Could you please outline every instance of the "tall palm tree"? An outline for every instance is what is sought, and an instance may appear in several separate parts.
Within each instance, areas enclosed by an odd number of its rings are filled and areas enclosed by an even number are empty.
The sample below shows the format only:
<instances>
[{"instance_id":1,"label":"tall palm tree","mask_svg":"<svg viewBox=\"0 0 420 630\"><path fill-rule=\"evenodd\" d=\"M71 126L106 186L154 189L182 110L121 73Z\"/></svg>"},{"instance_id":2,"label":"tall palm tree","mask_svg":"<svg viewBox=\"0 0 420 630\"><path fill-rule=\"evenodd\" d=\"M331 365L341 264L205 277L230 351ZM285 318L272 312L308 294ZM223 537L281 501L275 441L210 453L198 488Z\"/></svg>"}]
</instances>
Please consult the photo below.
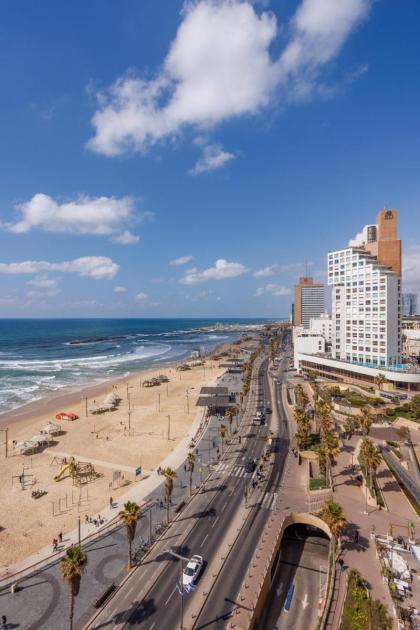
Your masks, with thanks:
<instances>
[{"instance_id":1,"label":"tall palm tree","mask_svg":"<svg viewBox=\"0 0 420 630\"><path fill-rule=\"evenodd\" d=\"M169 511L174 482L177 477L177 475L175 471L169 467L162 472L165 478L165 482L164 484L166 501L167 509L167 523L169 523Z\"/></svg>"},{"instance_id":2,"label":"tall palm tree","mask_svg":"<svg viewBox=\"0 0 420 630\"><path fill-rule=\"evenodd\" d=\"M360 448L360 452L361 458L366 468L369 480L369 487L372 489L373 482L377 469L381 462L382 458L381 454L377 446L373 443L371 439L365 437L362 441Z\"/></svg>"},{"instance_id":3,"label":"tall palm tree","mask_svg":"<svg viewBox=\"0 0 420 630\"><path fill-rule=\"evenodd\" d=\"M75 599L79 593L82 574L84 573L88 560L86 555L78 544L70 547L66 550L65 556L60 560L60 569L63 580L69 584L70 590L70 603L69 626L69 630L73 630L74 607Z\"/></svg>"},{"instance_id":4,"label":"tall palm tree","mask_svg":"<svg viewBox=\"0 0 420 630\"><path fill-rule=\"evenodd\" d=\"M225 411L225 416L228 420L229 424L229 434L232 435L232 425L233 417L235 416L236 412L235 408L233 407L227 407Z\"/></svg>"},{"instance_id":5,"label":"tall palm tree","mask_svg":"<svg viewBox=\"0 0 420 630\"><path fill-rule=\"evenodd\" d=\"M329 475L331 478L332 489L334 490L334 482L332 472L332 467L334 463L335 457L340 451L338 436L336 432L331 430L325 431L322 436L322 447L325 453L326 459Z\"/></svg>"},{"instance_id":6,"label":"tall palm tree","mask_svg":"<svg viewBox=\"0 0 420 630\"><path fill-rule=\"evenodd\" d=\"M223 451L224 443L226 436L226 431L227 429L225 425L224 424L220 424L219 431L221 438L222 454L223 456Z\"/></svg>"},{"instance_id":7,"label":"tall palm tree","mask_svg":"<svg viewBox=\"0 0 420 630\"><path fill-rule=\"evenodd\" d=\"M294 417L296 421L298 428L298 432L302 437L301 446L306 445L309 435L310 428L310 424L309 419L305 410L300 407L296 406L294 408Z\"/></svg>"},{"instance_id":8,"label":"tall palm tree","mask_svg":"<svg viewBox=\"0 0 420 630\"><path fill-rule=\"evenodd\" d=\"M346 520L342 506L338 502L331 500L325 502L324 506L321 511L320 517L329 527L333 537L334 541L339 542L341 533L346 523Z\"/></svg>"},{"instance_id":9,"label":"tall palm tree","mask_svg":"<svg viewBox=\"0 0 420 630\"><path fill-rule=\"evenodd\" d=\"M364 434L367 435L369 434L371 426L373 422L373 415L370 410L367 406L363 406L361 409L361 414L359 419L360 425Z\"/></svg>"},{"instance_id":10,"label":"tall palm tree","mask_svg":"<svg viewBox=\"0 0 420 630\"><path fill-rule=\"evenodd\" d=\"M330 404L326 401L320 398L315 405L315 418L316 430L319 431L320 425L325 427L326 423L331 423L331 412L332 408Z\"/></svg>"},{"instance_id":11,"label":"tall palm tree","mask_svg":"<svg viewBox=\"0 0 420 630\"><path fill-rule=\"evenodd\" d=\"M189 472L189 493L191 497L192 491L192 476L194 471L195 465L196 457L193 451L190 451L187 456L187 469Z\"/></svg>"},{"instance_id":12,"label":"tall palm tree","mask_svg":"<svg viewBox=\"0 0 420 630\"><path fill-rule=\"evenodd\" d=\"M378 374L375 378L375 383L376 383L379 390L380 390L386 381L387 380L384 374L380 373L378 373Z\"/></svg>"},{"instance_id":13,"label":"tall palm tree","mask_svg":"<svg viewBox=\"0 0 420 630\"><path fill-rule=\"evenodd\" d=\"M134 539L138 520L140 511L140 506L136 503L131 501L127 501L118 515L121 521L125 526L126 530L128 545L128 570L132 568L132 543Z\"/></svg>"}]
</instances>

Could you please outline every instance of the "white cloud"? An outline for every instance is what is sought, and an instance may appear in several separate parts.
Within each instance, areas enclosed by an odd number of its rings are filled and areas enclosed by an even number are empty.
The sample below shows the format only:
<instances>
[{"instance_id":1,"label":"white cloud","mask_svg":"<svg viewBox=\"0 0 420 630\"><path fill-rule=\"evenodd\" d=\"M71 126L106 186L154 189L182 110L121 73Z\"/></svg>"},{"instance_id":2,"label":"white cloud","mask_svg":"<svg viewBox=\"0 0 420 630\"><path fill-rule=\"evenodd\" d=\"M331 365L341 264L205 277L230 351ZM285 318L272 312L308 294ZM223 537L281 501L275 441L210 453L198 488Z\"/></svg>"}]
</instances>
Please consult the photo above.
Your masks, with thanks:
<instances>
[{"instance_id":1,"label":"white cloud","mask_svg":"<svg viewBox=\"0 0 420 630\"><path fill-rule=\"evenodd\" d=\"M56 271L70 273L75 273L81 276L88 277L95 279L110 279L114 278L119 268L118 264L108 257L100 256L88 256L75 259L71 261L60 262L34 261L27 261L8 263L0 263L0 274L4 274L15 275L20 274L24 275L37 274L44 272Z\"/></svg>"},{"instance_id":2,"label":"white cloud","mask_svg":"<svg viewBox=\"0 0 420 630\"><path fill-rule=\"evenodd\" d=\"M261 269L257 270L253 273L253 276L257 278L260 277L268 277L276 274L277 273L278 265L270 265L272 266L267 266Z\"/></svg>"},{"instance_id":3,"label":"white cloud","mask_svg":"<svg viewBox=\"0 0 420 630\"><path fill-rule=\"evenodd\" d=\"M186 255L177 258L173 260L168 263L172 266L179 266L184 265L193 260L194 257L190 255Z\"/></svg>"},{"instance_id":4,"label":"white cloud","mask_svg":"<svg viewBox=\"0 0 420 630\"><path fill-rule=\"evenodd\" d=\"M131 233L129 230L125 230L125 231L113 238L113 241L119 244L126 245L134 244L138 242L139 240L139 236Z\"/></svg>"},{"instance_id":5,"label":"white cloud","mask_svg":"<svg viewBox=\"0 0 420 630\"><path fill-rule=\"evenodd\" d=\"M115 198L111 197L95 197L81 196L72 201L60 203L44 193L37 193L28 201L18 205L16 210L20 216L16 223L0 223L2 228L17 234L26 233L33 229L38 229L48 232L113 236L116 241L124 244L137 242L138 238L123 228L128 224L138 222L142 219L142 215L135 216L135 203L132 197Z\"/></svg>"},{"instance_id":6,"label":"white cloud","mask_svg":"<svg viewBox=\"0 0 420 630\"><path fill-rule=\"evenodd\" d=\"M197 162L194 167L190 170L190 174L195 175L201 174L201 173L218 169L224 166L228 162L235 158L234 154L223 150L220 145L209 145L204 148L202 157Z\"/></svg>"},{"instance_id":7,"label":"white cloud","mask_svg":"<svg viewBox=\"0 0 420 630\"><path fill-rule=\"evenodd\" d=\"M31 298L40 298L51 297L59 295L61 293L61 289L56 288L56 289L35 290L31 290L27 292L27 296Z\"/></svg>"},{"instance_id":8,"label":"white cloud","mask_svg":"<svg viewBox=\"0 0 420 630\"><path fill-rule=\"evenodd\" d=\"M186 272L184 277L180 281L181 283L190 285L197 284L213 280L218 280L236 277L248 272L248 270L243 264L235 262L229 262L224 259L218 259L215 263L214 267L211 267L201 271L196 268L192 268Z\"/></svg>"},{"instance_id":9,"label":"white cloud","mask_svg":"<svg viewBox=\"0 0 420 630\"><path fill-rule=\"evenodd\" d=\"M41 289L47 289L52 290L57 288L58 284L58 279L54 279L49 277L45 274L46 275L41 275L34 278L28 281L27 280L27 285L35 287Z\"/></svg>"},{"instance_id":10,"label":"white cloud","mask_svg":"<svg viewBox=\"0 0 420 630\"><path fill-rule=\"evenodd\" d=\"M113 289L114 292L117 293L123 293L127 291L127 289L125 287L121 286L115 286Z\"/></svg>"},{"instance_id":11,"label":"white cloud","mask_svg":"<svg viewBox=\"0 0 420 630\"><path fill-rule=\"evenodd\" d=\"M256 9L251 2L242 0L201 0L185 3L181 23L160 70L153 79L147 80L133 74L121 77L106 91L98 94L98 109L91 120L96 133L89 143L91 150L110 156L129 150L139 151L164 138L179 135L185 126L193 126L201 133L228 119L247 114L256 114L269 104L276 92L285 102L294 98L308 98L317 88L321 68L335 57L352 31L367 14L372 0L302 0L287 29L282 29L289 39L276 59L271 57L270 48L276 40L278 31L276 18L272 12Z\"/></svg>"},{"instance_id":12,"label":"white cloud","mask_svg":"<svg viewBox=\"0 0 420 630\"><path fill-rule=\"evenodd\" d=\"M257 298L267 294L275 296L283 296L291 294L291 289L277 284L269 283L265 287L261 287L257 289L256 294Z\"/></svg>"},{"instance_id":13,"label":"white cloud","mask_svg":"<svg viewBox=\"0 0 420 630\"><path fill-rule=\"evenodd\" d=\"M140 303L144 303L148 298L148 296L146 293L140 292L135 296L136 301Z\"/></svg>"},{"instance_id":14,"label":"white cloud","mask_svg":"<svg viewBox=\"0 0 420 630\"><path fill-rule=\"evenodd\" d=\"M296 275L306 273L306 268L313 267L313 263L308 261L303 263L275 264L262 268L253 272L253 276L256 278L268 277L284 273Z\"/></svg>"}]
</instances>

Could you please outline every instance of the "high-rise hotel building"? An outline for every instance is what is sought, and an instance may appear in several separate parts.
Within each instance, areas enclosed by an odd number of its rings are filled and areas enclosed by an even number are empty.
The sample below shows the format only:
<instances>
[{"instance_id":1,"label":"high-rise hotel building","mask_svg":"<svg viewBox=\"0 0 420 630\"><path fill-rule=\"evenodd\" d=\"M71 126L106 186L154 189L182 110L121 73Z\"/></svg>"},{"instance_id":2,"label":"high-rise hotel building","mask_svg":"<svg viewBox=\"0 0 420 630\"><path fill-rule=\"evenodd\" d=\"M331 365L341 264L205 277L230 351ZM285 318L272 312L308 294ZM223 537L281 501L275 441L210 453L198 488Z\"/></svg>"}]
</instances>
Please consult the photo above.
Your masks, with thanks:
<instances>
[{"instance_id":1,"label":"high-rise hotel building","mask_svg":"<svg viewBox=\"0 0 420 630\"><path fill-rule=\"evenodd\" d=\"M398 238L398 211L393 210L380 210L375 224L367 225L348 246L328 253L328 283L332 291L332 319L331 352L312 352L295 350L295 366L301 372L316 372L321 376L337 381L375 385L380 375L385 387L392 390L398 389L420 391L420 367L409 363L402 363L401 328L401 242Z\"/></svg>"},{"instance_id":2,"label":"high-rise hotel building","mask_svg":"<svg viewBox=\"0 0 420 630\"><path fill-rule=\"evenodd\" d=\"M394 366L400 364L401 356L401 243L397 236L397 228L398 214L396 210L383 210L378 214L376 225L368 225L347 248L328 253L328 283L332 288L332 357L346 361L371 366Z\"/></svg>"},{"instance_id":3,"label":"high-rise hotel building","mask_svg":"<svg viewBox=\"0 0 420 630\"><path fill-rule=\"evenodd\" d=\"M325 309L325 288L323 284L315 283L312 277L304 276L299 279L299 283L295 285L294 290L293 321L293 326L301 326L307 330L310 326L310 319L317 318L323 314Z\"/></svg>"}]
</instances>

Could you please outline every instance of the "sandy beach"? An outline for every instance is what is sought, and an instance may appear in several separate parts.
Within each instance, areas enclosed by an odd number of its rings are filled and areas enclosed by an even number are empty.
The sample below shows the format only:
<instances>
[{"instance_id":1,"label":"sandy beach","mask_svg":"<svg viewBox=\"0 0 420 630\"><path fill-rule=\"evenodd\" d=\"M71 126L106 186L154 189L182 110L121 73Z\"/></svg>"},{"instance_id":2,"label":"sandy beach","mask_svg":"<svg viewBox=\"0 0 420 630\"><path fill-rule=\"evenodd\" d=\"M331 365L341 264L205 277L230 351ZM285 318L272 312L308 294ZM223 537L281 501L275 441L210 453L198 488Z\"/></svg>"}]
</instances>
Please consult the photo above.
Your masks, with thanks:
<instances>
[{"instance_id":1,"label":"sandy beach","mask_svg":"<svg viewBox=\"0 0 420 630\"><path fill-rule=\"evenodd\" d=\"M78 517L98 513L108 505L110 497L117 499L134 483L156 468L186 434L197 412L195 404L201 387L214 380L225 371L209 356L204 364L187 371L177 371L175 366L144 371L120 380L35 402L0 417L0 497L2 508L0 523L0 549L2 566L12 564L47 544L60 532L70 531L77 525ZM61 411L72 412L80 416L74 421L61 420L62 433L53 437L53 443L40 452L19 454L13 448L13 441L23 442L36 434ZM79 484L67 469L58 482L53 479L72 457L86 469L89 462L94 471L88 483ZM101 402L110 392L116 392L121 400L116 409L99 414L86 413L86 409ZM163 373L169 378L169 382L156 387L143 387L143 381ZM32 497L32 490L46 491L45 495L37 499ZM5 427L8 428L8 458L5 457ZM136 477L137 467L142 467L142 477ZM168 427L171 435L168 441Z\"/></svg>"}]
</instances>

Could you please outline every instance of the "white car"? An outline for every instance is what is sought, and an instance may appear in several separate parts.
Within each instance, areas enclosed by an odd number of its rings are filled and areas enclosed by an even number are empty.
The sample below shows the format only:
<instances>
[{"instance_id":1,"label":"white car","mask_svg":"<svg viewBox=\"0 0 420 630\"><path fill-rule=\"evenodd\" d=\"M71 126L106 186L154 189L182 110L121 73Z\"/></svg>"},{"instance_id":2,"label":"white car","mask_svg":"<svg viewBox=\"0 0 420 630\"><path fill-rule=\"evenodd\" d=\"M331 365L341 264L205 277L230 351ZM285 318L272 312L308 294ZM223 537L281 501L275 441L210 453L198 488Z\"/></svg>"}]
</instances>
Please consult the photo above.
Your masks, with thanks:
<instances>
[{"instance_id":1,"label":"white car","mask_svg":"<svg viewBox=\"0 0 420 630\"><path fill-rule=\"evenodd\" d=\"M184 570L182 576L182 583L184 586L187 585L194 584L203 567L203 558L199 555L194 555L190 560Z\"/></svg>"}]
</instances>

